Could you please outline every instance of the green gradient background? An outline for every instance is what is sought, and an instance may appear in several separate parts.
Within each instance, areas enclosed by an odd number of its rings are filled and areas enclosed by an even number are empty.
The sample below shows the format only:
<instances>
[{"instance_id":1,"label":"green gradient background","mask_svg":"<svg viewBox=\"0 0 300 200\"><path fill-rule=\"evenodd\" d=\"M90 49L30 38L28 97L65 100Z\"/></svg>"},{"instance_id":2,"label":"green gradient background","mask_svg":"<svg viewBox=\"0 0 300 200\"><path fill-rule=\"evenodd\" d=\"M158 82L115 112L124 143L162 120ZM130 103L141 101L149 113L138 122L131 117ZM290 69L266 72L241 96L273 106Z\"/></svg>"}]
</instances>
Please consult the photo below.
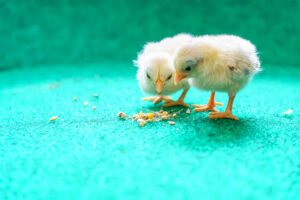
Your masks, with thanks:
<instances>
[{"instance_id":1,"label":"green gradient background","mask_svg":"<svg viewBox=\"0 0 300 200\"><path fill-rule=\"evenodd\" d=\"M214 200L223 199L249 200L266 199L300 199L300 132L299 128L300 120L300 47L300 1L226 1L222 0L204 1L114 1L68 0L62 1L0 0L0 188L0 199L56 199L139 199L210 199ZM240 120L208 120L207 112L201 113L182 114L174 126L153 123L141 128L135 122L119 120L115 115L121 110L131 115L139 111L141 107L157 111L161 108L140 100L142 96L135 77L136 68L132 66L132 61L145 42L173 35L184 31L195 35L227 33L239 35L252 41L259 51L263 69L246 88L237 95L233 112ZM205 104L210 93L191 89L186 98L187 103ZM227 94L217 93L216 100L227 104ZM293 109L293 113L287 117L280 114L288 109ZM51 115L60 117L56 122L48 122ZM99 94L98 100L91 96L95 93ZM87 107L82 106L84 101L90 102ZM97 105L97 111L92 110L93 105ZM74 96L78 98L77 102L72 101Z\"/></svg>"},{"instance_id":2,"label":"green gradient background","mask_svg":"<svg viewBox=\"0 0 300 200\"><path fill-rule=\"evenodd\" d=\"M78 63L94 63L105 60L115 60L127 62L136 56L136 52L140 50L145 41L156 40L182 32L188 32L196 35L207 34L220 34L225 33L238 35L250 40L258 47L263 63L295 65L300 64L300 39L299 35L300 29L300 0L276 0L272 1L264 0L259 1L221 0L200 1L192 0L188 1L158 0L147 1L105 0L100 1L94 0L73 0L55 1L45 0L41 1L33 0L22 1L16 0L0 0L0 31L1 35L0 42L1 67L65 63L69 64Z\"/></svg>"}]
</instances>

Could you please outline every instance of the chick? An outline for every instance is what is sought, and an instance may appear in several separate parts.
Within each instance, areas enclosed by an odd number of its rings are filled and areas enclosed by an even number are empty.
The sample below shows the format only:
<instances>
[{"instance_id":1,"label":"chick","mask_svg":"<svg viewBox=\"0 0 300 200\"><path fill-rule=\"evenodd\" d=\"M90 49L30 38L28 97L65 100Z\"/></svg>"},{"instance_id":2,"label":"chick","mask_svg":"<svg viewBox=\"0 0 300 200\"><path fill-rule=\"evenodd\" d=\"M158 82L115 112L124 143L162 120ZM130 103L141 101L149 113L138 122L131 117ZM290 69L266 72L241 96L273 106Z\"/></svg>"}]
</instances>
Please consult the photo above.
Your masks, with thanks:
<instances>
[{"instance_id":1,"label":"chick","mask_svg":"<svg viewBox=\"0 0 300 200\"><path fill-rule=\"evenodd\" d=\"M210 110L215 111L210 113L209 118L213 119L220 118L229 118L237 120L239 119L232 115L232 107L234 99L238 91L244 87L260 69L260 63L255 46L248 41L237 36L223 35L210 36L206 35L201 37L194 38L192 41L182 45L178 48L175 54L174 63L176 71L174 80L176 84L185 78L190 78L189 81L190 85L202 90L212 91L210 99L206 105L192 105L196 107L195 112ZM229 98L225 112L219 112L215 109L215 105L222 105L214 101L215 91L228 92Z\"/></svg>"},{"instance_id":2,"label":"chick","mask_svg":"<svg viewBox=\"0 0 300 200\"><path fill-rule=\"evenodd\" d=\"M187 80L180 81L180 84L174 85L174 74L173 57L176 47L189 41L192 39L192 36L187 34L180 34L173 37L164 39L159 42L153 42L147 43L141 53L139 53L138 58L134 63L138 68L137 77L140 86L142 90L146 93L150 94L159 95L156 97L151 97L143 98L143 100L147 100L154 101L154 105L163 100L165 101L164 107L180 105L187 107L189 107L189 105L183 102L186 94L189 89L189 85ZM176 92L182 89L184 90L181 95L177 101L173 101L170 97L165 96Z\"/></svg>"}]
</instances>

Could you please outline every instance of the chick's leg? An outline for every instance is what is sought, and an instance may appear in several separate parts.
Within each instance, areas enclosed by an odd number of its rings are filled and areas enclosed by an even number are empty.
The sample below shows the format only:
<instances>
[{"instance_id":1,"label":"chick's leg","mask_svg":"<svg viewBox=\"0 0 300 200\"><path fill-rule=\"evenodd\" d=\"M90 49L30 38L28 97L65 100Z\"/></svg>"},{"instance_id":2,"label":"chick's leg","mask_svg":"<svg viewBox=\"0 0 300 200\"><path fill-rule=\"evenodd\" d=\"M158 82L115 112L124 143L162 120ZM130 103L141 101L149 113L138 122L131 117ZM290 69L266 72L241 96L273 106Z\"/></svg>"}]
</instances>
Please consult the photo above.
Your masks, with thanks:
<instances>
[{"instance_id":1,"label":"chick's leg","mask_svg":"<svg viewBox=\"0 0 300 200\"><path fill-rule=\"evenodd\" d=\"M156 104L162 101L163 100L168 100L172 98L165 96L167 97L156 96L158 97L148 97L142 98L142 100L147 101L153 101L154 104Z\"/></svg>"},{"instance_id":2,"label":"chick's leg","mask_svg":"<svg viewBox=\"0 0 300 200\"><path fill-rule=\"evenodd\" d=\"M210 112L210 115L208 117L211 119L226 118L235 119L233 120L238 120L238 118L232 115L232 107L235 96L229 96L229 99L225 112Z\"/></svg>"},{"instance_id":3,"label":"chick's leg","mask_svg":"<svg viewBox=\"0 0 300 200\"><path fill-rule=\"evenodd\" d=\"M165 102L164 107L168 107L181 105L187 107L189 107L189 104L186 104L184 101L185 96L189 89L185 89L182 93L178 100L176 101L170 100L172 99L165 100Z\"/></svg>"},{"instance_id":4,"label":"chick's leg","mask_svg":"<svg viewBox=\"0 0 300 200\"><path fill-rule=\"evenodd\" d=\"M209 110L218 111L215 107L216 105L221 106L224 104L215 102L215 92L211 92L211 95L209 100L207 104L205 105L197 105L193 104L192 106L196 108L196 109L193 110L196 112L200 112Z\"/></svg>"}]
</instances>

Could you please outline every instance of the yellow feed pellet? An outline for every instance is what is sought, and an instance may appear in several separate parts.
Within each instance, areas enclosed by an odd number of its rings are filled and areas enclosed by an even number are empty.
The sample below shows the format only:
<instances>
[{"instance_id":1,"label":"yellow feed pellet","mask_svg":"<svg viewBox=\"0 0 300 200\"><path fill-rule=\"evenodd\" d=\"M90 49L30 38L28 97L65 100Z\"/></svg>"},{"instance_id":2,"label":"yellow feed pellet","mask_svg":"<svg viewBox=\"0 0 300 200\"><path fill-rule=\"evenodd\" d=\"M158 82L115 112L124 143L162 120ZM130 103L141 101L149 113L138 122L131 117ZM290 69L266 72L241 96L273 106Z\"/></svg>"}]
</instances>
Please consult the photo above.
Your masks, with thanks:
<instances>
[{"instance_id":1,"label":"yellow feed pellet","mask_svg":"<svg viewBox=\"0 0 300 200\"><path fill-rule=\"evenodd\" d=\"M87 106L88 104L88 102L84 102L84 105Z\"/></svg>"},{"instance_id":2,"label":"yellow feed pellet","mask_svg":"<svg viewBox=\"0 0 300 200\"><path fill-rule=\"evenodd\" d=\"M73 97L73 100L76 101L77 101L77 97Z\"/></svg>"},{"instance_id":3,"label":"yellow feed pellet","mask_svg":"<svg viewBox=\"0 0 300 200\"><path fill-rule=\"evenodd\" d=\"M53 117L52 118L51 116L50 121L54 121L58 119L58 117L56 116Z\"/></svg>"},{"instance_id":4,"label":"yellow feed pellet","mask_svg":"<svg viewBox=\"0 0 300 200\"><path fill-rule=\"evenodd\" d=\"M148 115L148 119L153 119L154 115L153 113L149 113Z\"/></svg>"},{"instance_id":5,"label":"yellow feed pellet","mask_svg":"<svg viewBox=\"0 0 300 200\"><path fill-rule=\"evenodd\" d=\"M290 109L288 109L288 110L282 113L281 115L288 115L292 113L294 111Z\"/></svg>"}]
</instances>

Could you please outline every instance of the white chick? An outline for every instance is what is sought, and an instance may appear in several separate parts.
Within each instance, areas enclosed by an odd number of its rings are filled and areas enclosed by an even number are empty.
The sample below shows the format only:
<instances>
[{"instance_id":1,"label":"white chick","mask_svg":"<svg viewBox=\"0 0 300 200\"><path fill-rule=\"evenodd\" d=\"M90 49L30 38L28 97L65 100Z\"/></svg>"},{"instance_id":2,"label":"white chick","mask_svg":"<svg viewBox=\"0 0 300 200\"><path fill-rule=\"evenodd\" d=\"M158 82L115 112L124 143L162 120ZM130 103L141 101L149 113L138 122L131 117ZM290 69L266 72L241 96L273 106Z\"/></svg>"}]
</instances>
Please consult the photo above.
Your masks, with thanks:
<instances>
[{"instance_id":1,"label":"white chick","mask_svg":"<svg viewBox=\"0 0 300 200\"><path fill-rule=\"evenodd\" d=\"M139 82L141 88L145 93L157 95L159 96L155 97L151 97L143 98L143 100L147 100L154 101L154 105L161 101L165 99L165 107L180 105L188 107L190 106L183 102L186 94L189 89L189 85L187 80L182 81L177 85L174 84L174 73L173 56L176 48L180 45L191 40L193 36L186 34L180 34L173 37L166 38L159 42L153 42L147 43L141 53L139 53L138 58L134 63L138 67L137 78ZM168 97L165 96L176 92L183 89L183 92L177 101L173 101Z\"/></svg>"},{"instance_id":2,"label":"white chick","mask_svg":"<svg viewBox=\"0 0 300 200\"><path fill-rule=\"evenodd\" d=\"M212 91L210 99L206 105L194 105L196 112L209 110L213 110L215 112L210 112L209 118L213 119L220 118L229 118L237 120L239 119L232 115L232 107L234 99L238 91L244 87L260 69L260 63L255 46L248 41L237 36L223 35L210 36L206 35L201 37L194 38L191 42L186 43L178 48L175 54L174 63L176 71L175 74L175 83L176 83L185 78L190 78L189 81L192 86L202 90ZM227 92L229 96L229 100L225 112L219 112L215 109L215 105L221 105L214 100L215 91Z\"/></svg>"}]
</instances>

